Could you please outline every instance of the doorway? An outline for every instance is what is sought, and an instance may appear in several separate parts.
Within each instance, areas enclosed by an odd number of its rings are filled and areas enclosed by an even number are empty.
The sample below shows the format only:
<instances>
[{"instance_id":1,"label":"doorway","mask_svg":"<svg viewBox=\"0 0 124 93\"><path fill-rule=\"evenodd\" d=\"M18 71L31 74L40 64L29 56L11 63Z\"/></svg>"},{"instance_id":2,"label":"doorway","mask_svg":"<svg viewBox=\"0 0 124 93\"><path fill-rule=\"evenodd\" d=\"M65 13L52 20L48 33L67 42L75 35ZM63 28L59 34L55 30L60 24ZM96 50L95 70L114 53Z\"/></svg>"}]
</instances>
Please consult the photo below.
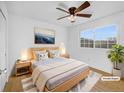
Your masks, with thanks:
<instances>
[{"instance_id":1,"label":"doorway","mask_svg":"<svg viewBox=\"0 0 124 93\"><path fill-rule=\"evenodd\" d=\"M6 18L2 11L2 9L0 9L0 91L3 91L7 78L6 70L7 68L6 55L6 29L7 31L6 26L7 28Z\"/></svg>"}]
</instances>

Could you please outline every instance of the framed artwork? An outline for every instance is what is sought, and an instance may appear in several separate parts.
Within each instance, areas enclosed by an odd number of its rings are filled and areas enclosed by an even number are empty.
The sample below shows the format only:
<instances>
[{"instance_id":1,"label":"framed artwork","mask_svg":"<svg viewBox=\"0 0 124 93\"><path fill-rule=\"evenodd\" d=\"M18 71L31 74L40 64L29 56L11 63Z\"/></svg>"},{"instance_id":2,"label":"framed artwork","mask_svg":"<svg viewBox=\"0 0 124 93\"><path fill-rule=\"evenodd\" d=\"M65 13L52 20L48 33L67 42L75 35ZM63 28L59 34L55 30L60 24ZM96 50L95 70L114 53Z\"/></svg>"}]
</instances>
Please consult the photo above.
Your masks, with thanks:
<instances>
[{"instance_id":1,"label":"framed artwork","mask_svg":"<svg viewBox=\"0 0 124 93\"><path fill-rule=\"evenodd\" d=\"M37 44L55 44L55 31L50 29L46 29L35 27L34 30L34 43Z\"/></svg>"}]
</instances>

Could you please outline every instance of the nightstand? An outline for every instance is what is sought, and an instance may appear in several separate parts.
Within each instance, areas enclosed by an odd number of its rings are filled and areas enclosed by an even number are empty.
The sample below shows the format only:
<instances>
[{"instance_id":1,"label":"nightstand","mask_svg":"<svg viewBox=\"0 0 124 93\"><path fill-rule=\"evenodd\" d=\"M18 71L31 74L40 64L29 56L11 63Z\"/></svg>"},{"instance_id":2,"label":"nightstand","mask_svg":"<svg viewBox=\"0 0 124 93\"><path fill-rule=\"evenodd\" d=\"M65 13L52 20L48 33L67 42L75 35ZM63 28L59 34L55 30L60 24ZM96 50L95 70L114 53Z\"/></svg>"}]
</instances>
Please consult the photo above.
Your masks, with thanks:
<instances>
[{"instance_id":1,"label":"nightstand","mask_svg":"<svg viewBox=\"0 0 124 93\"><path fill-rule=\"evenodd\" d=\"M15 73L16 71L16 76L23 75L23 74L32 73L32 63L29 61L17 61L16 64L16 68L15 66L16 70Z\"/></svg>"}]
</instances>

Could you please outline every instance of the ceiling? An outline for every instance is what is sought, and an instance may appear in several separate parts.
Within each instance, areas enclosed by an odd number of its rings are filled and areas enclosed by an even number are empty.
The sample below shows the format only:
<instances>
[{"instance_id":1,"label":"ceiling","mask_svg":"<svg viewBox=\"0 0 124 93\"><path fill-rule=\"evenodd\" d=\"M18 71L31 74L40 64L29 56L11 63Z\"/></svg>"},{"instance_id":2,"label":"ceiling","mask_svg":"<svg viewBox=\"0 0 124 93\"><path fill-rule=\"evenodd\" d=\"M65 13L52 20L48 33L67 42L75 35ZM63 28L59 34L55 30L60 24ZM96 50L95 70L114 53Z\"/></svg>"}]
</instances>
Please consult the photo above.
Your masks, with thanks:
<instances>
[{"instance_id":1,"label":"ceiling","mask_svg":"<svg viewBox=\"0 0 124 93\"><path fill-rule=\"evenodd\" d=\"M115 14L119 12L124 10L124 2L122 1L90 1L91 6L86 9L80 12L87 13L92 13L92 17L90 18L85 18L77 17L76 22L72 23L66 18L61 20L55 20L59 17L65 16L67 14L63 12L56 9L56 7L58 7L62 8L67 9L72 6L78 7L79 6L84 2L74 1L43 1L7 1L6 4L7 4L8 12L14 14L31 18L42 21L50 23L57 25L59 25L67 27L76 25L85 23L86 22L91 21L95 19L102 18L102 17L111 15L115 13Z\"/></svg>"}]
</instances>

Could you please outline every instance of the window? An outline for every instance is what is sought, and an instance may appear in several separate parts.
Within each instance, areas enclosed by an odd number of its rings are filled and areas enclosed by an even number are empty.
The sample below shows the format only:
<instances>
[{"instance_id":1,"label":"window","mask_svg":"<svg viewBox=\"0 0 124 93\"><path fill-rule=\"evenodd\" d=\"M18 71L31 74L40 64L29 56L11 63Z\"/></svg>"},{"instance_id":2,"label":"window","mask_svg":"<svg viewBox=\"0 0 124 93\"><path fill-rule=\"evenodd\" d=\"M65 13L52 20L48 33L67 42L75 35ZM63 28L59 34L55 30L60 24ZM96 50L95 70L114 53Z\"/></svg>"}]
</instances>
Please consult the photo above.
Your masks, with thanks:
<instances>
[{"instance_id":1,"label":"window","mask_svg":"<svg viewBox=\"0 0 124 93\"><path fill-rule=\"evenodd\" d=\"M98 48L111 48L112 46L112 45L116 44L116 40L117 34L116 26L114 25L109 25L111 26L107 26L100 28L98 28L94 30L95 34L95 47Z\"/></svg>"},{"instance_id":2,"label":"window","mask_svg":"<svg viewBox=\"0 0 124 93\"><path fill-rule=\"evenodd\" d=\"M88 29L90 30L81 31L80 34L80 41L81 45L79 46L83 47L86 47L93 48L93 42L94 42L93 38L93 34L92 30Z\"/></svg>"},{"instance_id":3,"label":"window","mask_svg":"<svg viewBox=\"0 0 124 93\"><path fill-rule=\"evenodd\" d=\"M83 31L80 32L80 46L83 47L94 48L92 47L99 48L111 48L112 46L113 45L117 43L117 32L116 25L111 25L107 26L99 28L92 30L91 29Z\"/></svg>"}]
</instances>

